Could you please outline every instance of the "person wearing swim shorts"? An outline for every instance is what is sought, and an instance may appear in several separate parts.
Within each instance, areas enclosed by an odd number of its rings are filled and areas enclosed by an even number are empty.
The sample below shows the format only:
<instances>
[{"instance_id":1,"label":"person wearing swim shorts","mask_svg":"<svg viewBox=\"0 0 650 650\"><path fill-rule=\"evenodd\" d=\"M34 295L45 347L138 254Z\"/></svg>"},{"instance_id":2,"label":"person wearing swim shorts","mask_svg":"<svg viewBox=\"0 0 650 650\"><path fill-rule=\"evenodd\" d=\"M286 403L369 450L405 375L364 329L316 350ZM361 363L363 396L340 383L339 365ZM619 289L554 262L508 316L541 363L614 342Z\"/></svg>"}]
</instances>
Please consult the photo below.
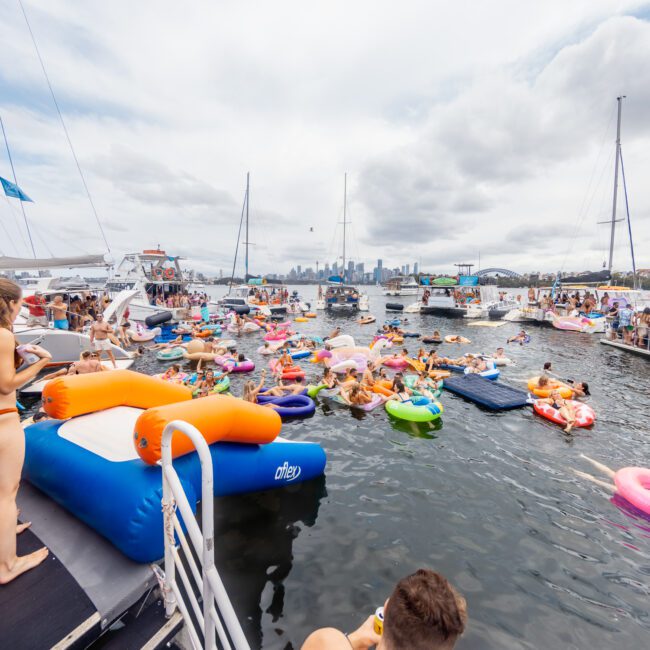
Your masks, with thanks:
<instances>
[{"instance_id":1,"label":"person wearing swim shorts","mask_svg":"<svg viewBox=\"0 0 650 650\"><path fill-rule=\"evenodd\" d=\"M103 314L98 314L95 322L91 325L90 332L90 340L94 350L98 352L100 361L104 351L106 351L114 367L117 367L114 355L112 351L111 342L108 335L112 333L112 328L108 323L104 321Z\"/></svg>"},{"instance_id":2,"label":"person wearing swim shorts","mask_svg":"<svg viewBox=\"0 0 650 650\"><path fill-rule=\"evenodd\" d=\"M53 318L53 325L55 329L66 330L70 329L67 317L67 306L63 300L63 295L56 295L53 301L46 306L52 310Z\"/></svg>"}]
</instances>

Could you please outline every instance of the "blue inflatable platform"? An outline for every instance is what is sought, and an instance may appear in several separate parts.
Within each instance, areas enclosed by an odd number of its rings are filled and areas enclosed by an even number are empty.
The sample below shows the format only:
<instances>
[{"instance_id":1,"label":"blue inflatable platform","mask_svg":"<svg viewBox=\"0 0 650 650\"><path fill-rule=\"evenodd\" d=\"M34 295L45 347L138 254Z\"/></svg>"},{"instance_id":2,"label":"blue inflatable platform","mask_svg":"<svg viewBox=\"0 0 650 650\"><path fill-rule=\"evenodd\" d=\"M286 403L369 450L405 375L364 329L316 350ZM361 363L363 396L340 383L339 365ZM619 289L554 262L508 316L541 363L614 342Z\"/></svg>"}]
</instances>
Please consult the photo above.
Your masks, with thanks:
<instances>
[{"instance_id":1,"label":"blue inflatable platform","mask_svg":"<svg viewBox=\"0 0 650 650\"><path fill-rule=\"evenodd\" d=\"M451 377L444 380L443 388L448 390L488 409L497 411L518 408L527 405L528 396L527 392L484 378L476 374L469 374L458 377Z\"/></svg>"},{"instance_id":2,"label":"blue inflatable platform","mask_svg":"<svg viewBox=\"0 0 650 650\"><path fill-rule=\"evenodd\" d=\"M64 421L58 420L43 421L25 428L26 454L23 474L24 478L107 539L128 557L138 562L153 562L164 555L163 520L161 509L162 483L160 465L146 465L136 453L132 440L133 424L143 410L129 407L116 407ZM214 494L220 496L265 490L305 481L323 474L326 461L324 450L316 443L289 441L277 437L273 442L261 445L219 442L210 446L214 468ZM199 459L195 452L174 459L174 465L191 505L197 504L201 496L201 475Z\"/></svg>"}]
</instances>

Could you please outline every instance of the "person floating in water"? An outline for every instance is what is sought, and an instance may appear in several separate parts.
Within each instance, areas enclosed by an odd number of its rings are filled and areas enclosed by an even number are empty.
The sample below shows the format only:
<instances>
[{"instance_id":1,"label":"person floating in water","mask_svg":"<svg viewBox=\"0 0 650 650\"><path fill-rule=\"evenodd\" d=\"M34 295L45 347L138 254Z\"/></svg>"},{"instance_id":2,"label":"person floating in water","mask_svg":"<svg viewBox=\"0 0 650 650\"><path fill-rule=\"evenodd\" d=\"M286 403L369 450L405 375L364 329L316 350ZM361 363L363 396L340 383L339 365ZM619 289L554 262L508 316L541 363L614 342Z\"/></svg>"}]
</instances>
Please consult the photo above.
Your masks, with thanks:
<instances>
[{"instance_id":1,"label":"person floating in water","mask_svg":"<svg viewBox=\"0 0 650 650\"><path fill-rule=\"evenodd\" d=\"M513 343L518 343L521 345L530 341L530 337L523 328L518 334L508 339L507 342L508 344Z\"/></svg>"}]
</instances>

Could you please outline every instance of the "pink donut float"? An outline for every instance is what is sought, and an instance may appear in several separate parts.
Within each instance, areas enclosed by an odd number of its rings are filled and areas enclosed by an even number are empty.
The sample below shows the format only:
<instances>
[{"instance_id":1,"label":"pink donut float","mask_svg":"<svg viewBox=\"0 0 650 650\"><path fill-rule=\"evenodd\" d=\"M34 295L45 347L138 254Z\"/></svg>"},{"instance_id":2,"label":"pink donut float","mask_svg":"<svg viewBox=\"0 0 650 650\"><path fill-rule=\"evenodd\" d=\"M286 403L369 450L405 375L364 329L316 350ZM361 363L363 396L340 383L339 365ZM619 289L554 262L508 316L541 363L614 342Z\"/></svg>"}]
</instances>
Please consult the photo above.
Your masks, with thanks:
<instances>
[{"instance_id":1,"label":"pink donut float","mask_svg":"<svg viewBox=\"0 0 650 650\"><path fill-rule=\"evenodd\" d=\"M576 414L575 426L580 427L587 427L592 425L596 418L595 412L589 405L573 400L565 400L574 407ZM536 400L533 405L535 412L541 416L563 427L567 425L567 423L558 410L554 408L549 404L540 400Z\"/></svg>"},{"instance_id":2,"label":"pink donut float","mask_svg":"<svg viewBox=\"0 0 650 650\"><path fill-rule=\"evenodd\" d=\"M383 365L390 367L399 368L403 368L409 365L405 358L400 357L391 357L383 361Z\"/></svg>"},{"instance_id":3,"label":"pink donut float","mask_svg":"<svg viewBox=\"0 0 650 650\"><path fill-rule=\"evenodd\" d=\"M644 513L650 515L650 469L646 468L628 467L617 471L614 478L618 494Z\"/></svg>"},{"instance_id":4,"label":"pink donut float","mask_svg":"<svg viewBox=\"0 0 650 650\"><path fill-rule=\"evenodd\" d=\"M250 372L255 369L255 365L253 361L249 359L245 359L244 361L240 362L230 359L225 362L221 365L224 369L234 373L239 373Z\"/></svg>"},{"instance_id":5,"label":"pink donut float","mask_svg":"<svg viewBox=\"0 0 650 650\"><path fill-rule=\"evenodd\" d=\"M264 336L264 340L269 341L284 340L287 336L286 331L271 331Z\"/></svg>"}]
</instances>

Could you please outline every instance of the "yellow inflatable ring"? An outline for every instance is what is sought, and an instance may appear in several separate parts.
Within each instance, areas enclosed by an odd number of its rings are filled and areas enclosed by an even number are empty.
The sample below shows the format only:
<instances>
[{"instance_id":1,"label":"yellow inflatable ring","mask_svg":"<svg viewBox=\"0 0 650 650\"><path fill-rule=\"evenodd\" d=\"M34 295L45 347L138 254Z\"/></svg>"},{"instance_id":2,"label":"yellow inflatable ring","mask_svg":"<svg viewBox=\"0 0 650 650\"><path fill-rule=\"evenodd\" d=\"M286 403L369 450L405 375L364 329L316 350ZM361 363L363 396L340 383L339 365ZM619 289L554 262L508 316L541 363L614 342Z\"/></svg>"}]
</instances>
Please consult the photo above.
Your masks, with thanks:
<instances>
[{"instance_id":1,"label":"yellow inflatable ring","mask_svg":"<svg viewBox=\"0 0 650 650\"><path fill-rule=\"evenodd\" d=\"M546 398L550 397L551 393L556 390L560 393L561 397L566 399L572 397L573 393L572 389L568 385L553 379L549 379L548 388L539 388L538 383L539 377L533 377L528 382L528 389L534 394L539 397Z\"/></svg>"}]
</instances>

